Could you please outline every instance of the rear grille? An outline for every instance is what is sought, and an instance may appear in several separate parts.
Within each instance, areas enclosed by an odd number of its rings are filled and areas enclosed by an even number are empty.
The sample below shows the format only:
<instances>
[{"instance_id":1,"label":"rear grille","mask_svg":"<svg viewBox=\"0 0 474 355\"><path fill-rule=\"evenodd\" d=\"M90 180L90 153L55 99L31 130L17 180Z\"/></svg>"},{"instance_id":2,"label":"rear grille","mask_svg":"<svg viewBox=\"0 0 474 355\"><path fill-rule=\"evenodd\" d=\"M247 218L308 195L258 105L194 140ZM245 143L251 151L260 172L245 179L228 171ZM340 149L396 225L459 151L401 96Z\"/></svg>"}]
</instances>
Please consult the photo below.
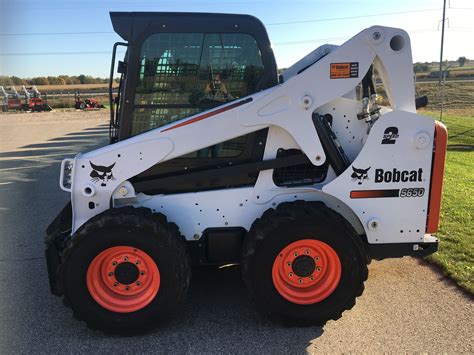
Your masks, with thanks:
<instances>
[{"instance_id":1,"label":"rear grille","mask_svg":"<svg viewBox=\"0 0 474 355\"><path fill-rule=\"evenodd\" d=\"M326 178L328 168L328 164L327 162L320 166L314 166L307 158L307 163L298 165L274 169L273 178L275 185L280 186L293 186L312 185L324 181ZM301 150L295 149L279 149L277 153L277 158L300 155L304 155Z\"/></svg>"}]
</instances>

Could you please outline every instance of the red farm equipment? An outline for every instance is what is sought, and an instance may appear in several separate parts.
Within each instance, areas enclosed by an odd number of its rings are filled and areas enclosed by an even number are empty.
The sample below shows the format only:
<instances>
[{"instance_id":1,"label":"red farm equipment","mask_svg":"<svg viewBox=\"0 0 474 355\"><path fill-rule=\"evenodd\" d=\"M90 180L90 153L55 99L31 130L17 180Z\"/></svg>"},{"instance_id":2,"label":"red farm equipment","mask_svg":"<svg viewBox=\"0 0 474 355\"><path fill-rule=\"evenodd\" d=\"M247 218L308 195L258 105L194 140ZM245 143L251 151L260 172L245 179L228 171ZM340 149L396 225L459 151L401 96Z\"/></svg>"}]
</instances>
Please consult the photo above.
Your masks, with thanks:
<instances>
[{"instance_id":1,"label":"red farm equipment","mask_svg":"<svg viewBox=\"0 0 474 355\"><path fill-rule=\"evenodd\" d=\"M6 87L0 86L0 94L2 97L1 109L4 113L10 110L21 110L22 106L21 100L20 96L14 86L10 87Z\"/></svg>"},{"instance_id":2,"label":"red farm equipment","mask_svg":"<svg viewBox=\"0 0 474 355\"><path fill-rule=\"evenodd\" d=\"M78 109L84 110L93 109L98 109L105 108L105 106L100 104L96 99L91 99L87 98L83 99L80 94L77 91L75 94L75 108Z\"/></svg>"},{"instance_id":3,"label":"red farm equipment","mask_svg":"<svg viewBox=\"0 0 474 355\"><path fill-rule=\"evenodd\" d=\"M30 87L25 87L23 84L22 88L25 97L25 101L22 105L22 109L25 111L41 112L44 111L51 111L52 109L47 103L41 96L41 94L38 89L34 86Z\"/></svg>"}]
</instances>

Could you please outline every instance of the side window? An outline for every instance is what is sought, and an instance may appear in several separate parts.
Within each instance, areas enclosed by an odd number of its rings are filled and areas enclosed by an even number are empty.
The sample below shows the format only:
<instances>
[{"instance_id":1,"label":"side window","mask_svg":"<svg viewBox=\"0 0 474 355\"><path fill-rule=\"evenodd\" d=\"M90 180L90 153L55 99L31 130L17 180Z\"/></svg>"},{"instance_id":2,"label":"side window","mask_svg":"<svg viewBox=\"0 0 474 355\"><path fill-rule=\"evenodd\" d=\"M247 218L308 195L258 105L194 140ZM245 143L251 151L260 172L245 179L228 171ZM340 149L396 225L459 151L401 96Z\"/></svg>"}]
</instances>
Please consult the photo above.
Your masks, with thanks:
<instances>
[{"instance_id":1,"label":"side window","mask_svg":"<svg viewBox=\"0 0 474 355\"><path fill-rule=\"evenodd\" d=\"M203 43L203 49L199 69L198 83L194 93L199 97L193 97L193 104L201 107L214 106L238 98L243 97L255 92L256 87L263 74L263 65L259 50L256 41L252 36L245 34L206 34Z\"/></svg>"},{"instance_id":2,"label":"side window","mask_svg":"<svg viewBox=\"0 0 474 355\"><path fill-rule=\"evenodd\" d=\"M139 73L135 97L135 105L132 123L132 136L200 112L199 108L189 105L189 97L196 85L204 34L186 33L174 34L164 33L152 35L147 38L143 44L141 52Z\"/></svg>"},{"instance_id":3,"label":"side window","mask_svg":"<svg viewBox=\"0 0 474 355\"><path fill-rule=\"evenodd\" d=\"M162 126L233 100L253 93L263 74L263 65L259 49L254 38L247 34L160 33L152 35L145 40L141 49L140 66L136 91L132 124L132 135ZM190 154L185 157L205 158L214 157L231 157L239 155L242 151L246 141L246 135Z\"/></svg>"}]
</instances>

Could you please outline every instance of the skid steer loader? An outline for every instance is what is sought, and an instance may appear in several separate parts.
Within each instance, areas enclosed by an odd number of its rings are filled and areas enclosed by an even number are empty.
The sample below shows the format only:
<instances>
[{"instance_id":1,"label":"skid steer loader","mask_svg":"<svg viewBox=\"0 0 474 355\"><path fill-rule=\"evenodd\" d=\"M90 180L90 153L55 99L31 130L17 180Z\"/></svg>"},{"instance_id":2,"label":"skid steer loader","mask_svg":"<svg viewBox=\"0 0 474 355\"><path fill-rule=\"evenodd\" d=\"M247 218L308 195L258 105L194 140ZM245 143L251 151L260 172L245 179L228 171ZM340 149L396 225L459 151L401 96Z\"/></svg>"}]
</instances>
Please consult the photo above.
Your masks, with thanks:
<instances>
[{"instance_id":1,"label":"skid steer loader","mask_svg":"<svg viewBox=\"0 0 474 355\"><path fill-rule=\"evenodd\" d=\"M114 13L110 14L114 29L125 41L114 44L110 77L114 77L116 49L125 45L126 55L117 68L122 77L116 98L110 89L111 110L110 133L111 144L61 162L60 187L71 194L71 201L47 229L47 265L52 293L63 296L77 318L84 320L90 327L110 331L136 331L149 328L172 315L183 301L190 281L191 265L220 265L240 262L246 287L261 311L275 319L295 324L322 324L354 306L356 298L362 294L370 260L406 256L424 256L437 251L438 241L432 234L438 227L447 133L442 123L416 113L417 108L426 104L426 98L415 99L410 39L404 30L377 26L367 28L340 46L326 45L319 47L279 75L266 30L260 21L249 15L189 13ZM382 107L372 78L376 70L383 83L389 104Z\"/></svg>"}]
</instances>

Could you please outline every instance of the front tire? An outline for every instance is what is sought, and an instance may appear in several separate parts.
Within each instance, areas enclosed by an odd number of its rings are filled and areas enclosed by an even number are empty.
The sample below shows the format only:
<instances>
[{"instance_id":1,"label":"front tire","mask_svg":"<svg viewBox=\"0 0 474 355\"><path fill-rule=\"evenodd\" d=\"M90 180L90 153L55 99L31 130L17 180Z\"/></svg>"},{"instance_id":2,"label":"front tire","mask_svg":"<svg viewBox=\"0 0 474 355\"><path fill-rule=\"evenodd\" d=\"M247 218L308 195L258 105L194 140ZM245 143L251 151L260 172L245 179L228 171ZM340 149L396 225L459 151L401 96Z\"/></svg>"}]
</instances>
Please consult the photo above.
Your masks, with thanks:
<instances>
[{"instance_id":1,"label":"front tire","mask_svg":"<svg viewBox=\"0 0 474 355\"><path fill-rule=\"evenodd\" d=\"M67 244L63 254L62 270L65 302L73 309L75 317L86 322L90 328L111 332L137 333L152 328L162 321L169 319L184 300L189 285L190 275L190 262L184 239L174 223L168 223L165 216L151 213L148 209L142 208L137 209L127 207L107 211L93 218L82 227Z\"/></svg>"},{"instance_id":2,"label":"front tire","mask_svg":"<svg viewBox=\"0 0 474 355\"><path fill-rule=\"evenodd\" d=\"M266 211L262 217L254 222L244 242L242 260L243 277L251 296L255 299L258 309L272 318L285 323L300 325L324 325L327 320L340 318L342 313L355 305L355 299L362 294L368 274L363 244L351 225L340 215L326 207L323 203L298 201L279 205L276 210L272 209Z\"/></svg>"}]
</instances>

